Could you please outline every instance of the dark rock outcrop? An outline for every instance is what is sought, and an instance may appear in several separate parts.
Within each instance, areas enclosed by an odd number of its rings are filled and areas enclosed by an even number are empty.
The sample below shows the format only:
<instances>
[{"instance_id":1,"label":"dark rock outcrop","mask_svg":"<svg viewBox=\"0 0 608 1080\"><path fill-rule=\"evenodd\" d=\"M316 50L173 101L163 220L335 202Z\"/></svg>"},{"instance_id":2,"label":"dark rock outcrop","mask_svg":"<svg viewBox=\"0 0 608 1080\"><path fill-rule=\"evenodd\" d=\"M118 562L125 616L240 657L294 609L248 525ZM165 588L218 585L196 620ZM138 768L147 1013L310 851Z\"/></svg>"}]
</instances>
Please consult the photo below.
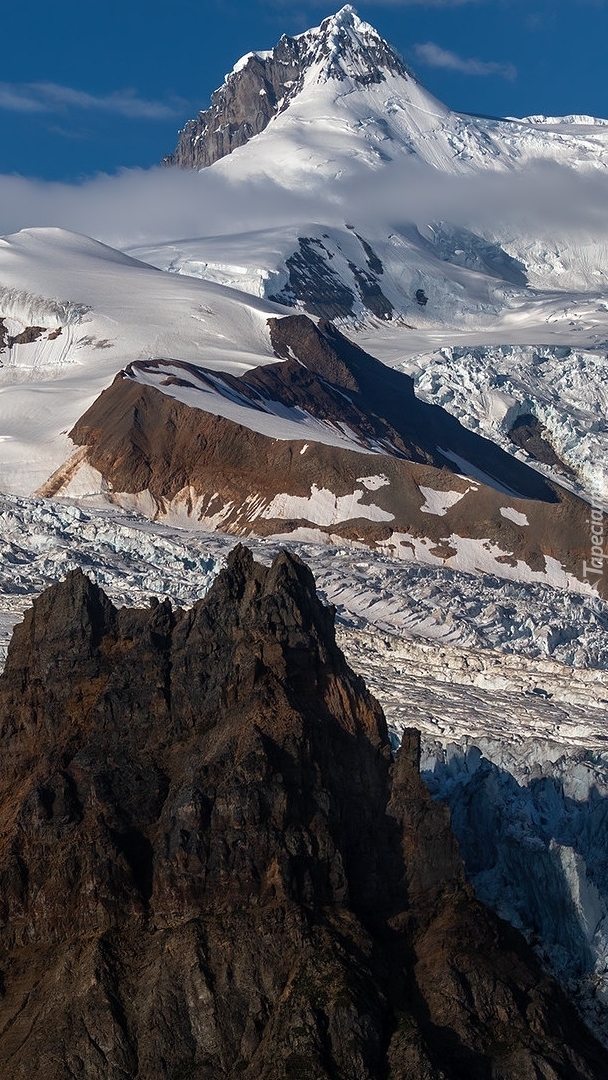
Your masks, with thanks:
<instances>
[{"instance_id":1,"label":"dark rock outcrop","mask_svg":"<svg viewBox=\"0 0 608 1080\"><path fill-rule=\"evenodd\" d=\"M47 338L51 340L62 332L60 328L51 333L48 328L37 326L27 326L20 332L14 335L9 334L6 325L5 318L0 317L0 354L4 353L7 348L9 351L16 345L27 344L31 344L37 341L43 334L47 334ZM2 363L0 360L0 367Z\"/></svg>"},{"instance_id":2,"label":"dark rock outcrop","mask_svg":"<svg viewBox=\"0 0 608 1080\"><path fill-rule=\"evenodd\" d=\"M457 476L470 466L472 476L512 491L514 497L556 503L560 500L554 485L485 438L470 431L444 409L417 400L410 377L385 365L345 338L330 321L322 320L318 326L304 314L269 320L270 335L275 352L284 362L257 367L238 377L173 360L134 361L80 419L69 434L76 444L91 446L90 462L106 475L94 451L97 440L110 437L113 426L125 430L117 398L126 394L129 380L149 383L150 375L158 374L158 386L171 394L171 385L179 382L188 389L200 390L201 409L205 409L209 389L261 412L272 412L272 403L307 414L321 421L348 428L364 451L385 449L387 455L447 470ZM137 490L119 486L120 480L111 480L116 490ZM116 418L116 424L108 423L108 408ZM143 409L138 415L138 424L145 424ZM171 372L163 377L165 366ZM113 401L104 402L104 394Z\"/></svg>"},{"instance_id":3,"label":"dark rock outcrop","mask_svg":"<svg viewBox=\"0 0 608 1080\"><path fill-rule=\"evenodd\" d=\"M311 574L297 558L282 553L269 569L256 565L247 550L237 547L209 594L186 613L152 601L149 610L118 610L77 570L41 596L14 633L0 687L0 1072L1 1080L179 1080L398 1080L499 1080L589 1080L607 1075L608 1060L516 934L476 903L466 883L445 808L432 802L418 775L418 735L411 731L393 764L383 714L334 644L333 613L318 602Z\"/></svg>"},{"instance_id":4,"label":"dark rock outcrop","mask_svg":"<svg viewBox=\"0 0 608 1080\"><path fill-rule=\"evenodd\" d=\"M548 434L546 429L536 416L528 414L518 416L507 435L513 444L525 450L532 459L547 465L559 472L573 475L573 471L556 453L547 436Z\"/></svg>"},{"instance_id":5,"label":"dark rock outcrop","mask_svg":"<svg viewBox=\"0 0 608 1080\"><path fill-rule=\"evenodd\" d=\"M298 237L298 250L293 252L284 262L289 279L279 294L268 297L273 301L294 308L298 302L303 304L308 312L328 320L353 315L356 296L349 284L336 274L329 263L330 255L321 240L317 238Z\"/></svg>"},{"instance_id":6,"label":"dark rock outcrop","mask_svg":"<svg viewBox=\"0 0 608 1080\"><path fill-rule=\"evenodd\" d=\"M393 305L383 293L380 283L380 277L383 273L382 264L369 245L356 234L365 256L366 268L347 260L351 278L344 279L332 269L331 262L334 256L319 237L298 237L298 249L285 259L285 265L288 281L279 293L268 298L289 307L303 306L307 312L325 319L336 319L355 316L358 299L366 311L381 319L391 319L394 310Z\"/></svg>"}]
</instances>

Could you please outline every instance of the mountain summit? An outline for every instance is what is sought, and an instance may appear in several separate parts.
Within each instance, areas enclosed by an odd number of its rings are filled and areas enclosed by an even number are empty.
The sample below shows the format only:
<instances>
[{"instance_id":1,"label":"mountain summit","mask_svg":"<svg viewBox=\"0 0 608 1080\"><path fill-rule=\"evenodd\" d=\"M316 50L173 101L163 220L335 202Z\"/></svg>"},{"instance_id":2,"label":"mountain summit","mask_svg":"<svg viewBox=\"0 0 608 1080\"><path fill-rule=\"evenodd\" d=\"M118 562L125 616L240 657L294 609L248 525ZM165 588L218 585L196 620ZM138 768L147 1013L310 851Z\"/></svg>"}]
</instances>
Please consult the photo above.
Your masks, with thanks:
<instances>
[{"instance_id":1,"label":"mountain summit","mask_svg":"<svg viewBox=\"0 0 608 1080\"><path fill-rule=\"evenodd\" d=\"M361 175L361 167L381 168L386 162L414 157L445 173L459 173L489 169L519 170L531 161L546 160L569 163L584 169L606 168L608 157L605 133L600 125L560 124L558 140L554 124L539 116L520 120L473 116L453 111L425 88L381 35L348 5L313 28L293 37L283 35L273 50L248 53L238 61L211 98L211 106L184 125L175 152L163 160L165 164L200 170L225 158L265 131L264 138L229 165L231 179L268 176L289 187Z\"/></svg>"},{"instance_id":2,"label":"mountain summit","mask_svg":"<svg viewBox=\"0 0 608 1080\"><path fill-rule=\"evenodd\" d=\"M350 83L356 89L386 82L387 74L406 79L412 78L398 55L371 25L361 20L350 5L345 5L339 12L323 21L320 25L294 37L283 35L273 50L248 53L237 62L221 87L212 95L211 106L186 124L180 135L176 151L165 159L165 164L198 169L206 167L243 145L266 128L270 120L285 110L307 83L318 84L333 80Z\"/></svg>"},{"instance_id":3,"label":"mountain summit","mask_svg":"<svg viewBox=\"0 0 608 1080\"><path fill-rule=\"evenodd\" d=\"M299 47L303 68L307 70L318 69L315 73L319 78L349 79L361 86L385 81L386 72L407 76L406 70L399 56L371 25L361 20L352 6L346 5L336 14L324 20L318 28L314 28L293 39Z\"/></svg>"},{"instance_id":4,"label":"mountain summit","mask_svg":"<svg viewBox=\"0 0 608 1080\"><path fill-rule=\"evenodd\" d=\"M243 221L236 211L237 228L220 222L215 235L132 251L160 268L210 278L315 314L329 315L321 308L325 294L342 293L347 299L329 317L390 320L401 317L410 325L435 323L462 324L462 317L492 318L513 301L513 286L523 287L517 298L528 308L531 297L525 286L595 291L606 260L601 242L560 262L559 278L546 258L556 237L532 237L528 228L512 221L511 202L519 206L520 192L496 206L491 228L483 214L476 223L476 198L449 191L449 176L518 175L532 169L567 167L571 171L605 176L608 168L608 128L599 124L549 123L536 116L521 120L473 116L450 109L424 87L380 34L348 6L296 38L283 36L273 50L244 55L212 96L211 106L186 124L166 164L199 171L211 166L213 178L239 188L238 205L256 206L250 239L243 243ZM456 216L447 220L445 195ZM357 236L363 237L371 252L363 252ZM490 186L487 198L496 199L496 189ZM475 202L473 221L466 205ZM276 220L279 204L285 221ZM570 246L564 237L557 248Z\"/></svg>"}]
</instances>

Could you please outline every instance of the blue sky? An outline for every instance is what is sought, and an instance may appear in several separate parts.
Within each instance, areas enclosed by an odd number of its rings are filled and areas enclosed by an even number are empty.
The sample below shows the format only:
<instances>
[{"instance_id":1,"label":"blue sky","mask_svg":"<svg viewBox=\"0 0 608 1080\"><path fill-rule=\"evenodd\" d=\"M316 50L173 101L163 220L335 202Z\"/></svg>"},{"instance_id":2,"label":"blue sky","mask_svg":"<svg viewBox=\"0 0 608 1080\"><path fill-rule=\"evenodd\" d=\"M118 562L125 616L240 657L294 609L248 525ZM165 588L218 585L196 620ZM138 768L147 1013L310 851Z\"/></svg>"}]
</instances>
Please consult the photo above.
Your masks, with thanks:
<instances>
[{"instance_id":1,"label":"blue sky","mask_svg":"<svg viewBox=\"0 0 608 1080\"><path fill-rule=\"evenodd\" d=\"M281 0L145 0L24 0L4 5L2 32L4 46L0 87L0 173L71 182L100 172L113 173L124 167L149 167L174 148L178 128L208 102L211 93L243 52L271 47L283 32L293 34L314 25L341 6L339 0L288 3ZM608 36L608 0L396 0L354 3L361 17L372 23L395 46L429 89L455 109L498 115L587 113L608 118L608 80L605 73Z\"/></svg>"}]
</instances>

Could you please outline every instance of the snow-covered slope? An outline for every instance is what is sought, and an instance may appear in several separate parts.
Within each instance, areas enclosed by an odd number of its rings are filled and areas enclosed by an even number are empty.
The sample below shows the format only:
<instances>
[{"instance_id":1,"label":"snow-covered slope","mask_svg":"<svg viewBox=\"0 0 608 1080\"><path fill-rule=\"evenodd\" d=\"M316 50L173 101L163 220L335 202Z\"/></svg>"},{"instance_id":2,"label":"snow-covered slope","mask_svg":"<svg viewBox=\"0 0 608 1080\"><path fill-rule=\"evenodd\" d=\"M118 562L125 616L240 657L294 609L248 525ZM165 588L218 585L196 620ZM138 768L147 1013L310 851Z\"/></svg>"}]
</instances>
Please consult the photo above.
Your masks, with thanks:
<instances>
[{"instance_id":1,"label":"snow-covered slope","mask_svg":"<svg viewBox=\"0 0 608 1080\"><path fill-rule=\"evenodd\" d=\"M423 88L373 27L359 19L351 6L347 6L318 26L294 38L283 36L274 50L248 54L238 61L220 89L213 95L211 108L185 126L171 162L191 169L219 162L223 171L231 154L248 176L281 176L281 183L289 186L298 178L314 188L324 179L352 173L354 151L358 151L372 167L389 159L386 150L393 142L403 150L418 136L423 142L449 114L449 110ZM255 136L255 155L241 149ZM381 100L385 116L378 115Z\"/></svg>"},{"instance_id":2,"label":"snow-covered slope","mask_svg":"<svg viewBox=\"0 0 608 1080\"><path fill-rule=\"evenodd\" d=\"M269 317L286 309L217 284L166 274L85 238L55 230L29 230L5 239L0 249L4 353L0 377L0 468L5 491L86 497L97 496L196 527L213 525L233 532L304 533L365 543L431 564L483 571L518 580L547 582L586 591L604 584L582 578L587 538L584 504L547 485L511 456L502 455L470 435L443 412L415 403L410 380L387 370L327 326L319 331L308 319L283 319L270 330ZM372 264L375 256L361 236L351 236ZM125 373L106 390L118 368ZM270 364L267 377L256 374Z\"/></svg>"},{"instance_id":3,"label":"snow-covered slope","mask_svg":"<svg viewBox=\"0 0 608 1080\"><path fill-rule=\"evenodd\" d=\"M329 225L306 222L239 235L172 243L144 253L169 269L194 271L202 280L154 271L142 262L82 238L40 229L7 238L0 250L4 360L0 380L1 462L9 490L84 496L112 489L112 497L153 514L178 514L193 522L246 531L251 527L329 530L346 522L351 540L377 543L426 561L566 584L579 574L588 537L570 499L562 534L568 553L552 546L555 529L526 508L508 505L475 511L476 489L418 475L413 499L403 493L407 514L393 505L406 473L396 482L389 467L343 469L340 479L318 446L346 452L385 453L386 439L364 435L348 413L352 403L337 408L333 380L334 411L316 415L302 398L267 388L261 405L212 372L237 376L277 358L268 334L267 317L293 304L317 316L346 319L350 330L376 337L378 355L393 366L415 373L426 401L443 405L524 461L576 492L604 492L593 458L604 448L603 357L598 348L608 339L608 307L601 289L581 299L560 289L530 289L528 267L507 247L467 228L444 222L379 227L377 219ZM602 124L561 124L500 122L457 116L427 93L384 41L348 7L297 39L284 39L278 51L239 61L212 109L242 107L244 124L251 101L239 90L251 68L270 80L288 53L297 78L289 79L264 128L210 166L227 179L253 184L271 160L274 174L283 149L292 165L280 170L282 185L297 187L296 173L317 163L310 182L325 187L333 166L344 159L330 185L340 214L362 205L348 200L350 176L380 181L386 169L420 158L437 173L495 168L515 172L527 159L529 144L599 173L604 169ZM239 426L238 469L218 452L213 460L219 472L208 491L188 467L166 468L167 447L155 446L156 468L169 475L156 485L145 450L145 476L126 475L114 458L125 432L111 446L88 430L74 459L66 434L121 367L130 380L215 418ZM253 434L277 441L297 440L307 468L275 489L246 470L261 447ZM461 474L511 497L524 496L523 488L480 466L462 447L438 437L420 460ZM564 353L509 350L503 343L548 342L569 349L574 335L597 350L559 369ZM533 431L516 443L511 437L512 425L529 416ZM392 474L372 498L358 480ZM454 154L454 134L465 124L469 153ZM467 335L465 352L454 350L454 325ZM126 410L124 424L139 437L143 425ZM538 381L538 355L555 358ZM547 450L539 460L532 452L537 434ZM273 456L276 484L288 465ZM210 446L208 422L205 430L190 435ZM496 348L480 354L485 334ZM452 350L427 359L443 343ZM22 415L33 421L24 436ZM114 397L126 389L115 382Z\"/></svg>"},{"instance_id":4,"label":"snow-covered slope","mask_svg":"<svg viewBox=\"0 0 608 1080\"><path fill-rule=\"evenodd\" d=\"M386 226L365 219L350 227L306 221L249 233L173 241L130 249L130 254L168 272L205 279L237 288L256 296L272 298L292 307L344 321L352 333L374 332L375 350L379 355L394 337L390 327L394 324L403 348L408 349L413 329L431 334L444 329L455 335L464 331L471 345L484 333L496 344L562 343L597 346L608 342L608 243L577 236L539 240L529 233L519 238L487 235L443 224Z\"/></svg>"},{"instance_id":5,"label":"snow-covered slope","mask_svg":"<svg viewBox=\"0 0 608 1080\"><path fill-rule=\"evenodd\" d=\"M289 275L288 259L297 253L300 237L322 246L326 228L341 221L341 239L328 234L327 254L315 251L327 264L345 246L344 223L354 223L397 284L397 298L389 296L396 314L407 315L417 290L431 280L436 293L445 277L447 289L444 301L425 312L433 320L459 321L462 310L483 311L471 281L456 278L444 264L463 267L509 283L562 290L605 289L608 271L606 230L596 212L577 233L568 223L582 220L590 197L597 209L606 200L597 184L607 184L608 122L586 117L539 117L494 119L457 113L430 94L378 33L348 6L297 38L282 38L274 50L243 57L213 97L211 108L186 125L172 161L184 168L208 167L229 186L246 183L299 197L308 190L324 211L316 228L297 215L283 237L258 235L259 249L251 261L252 238L244 237L241 251L235 238L225 240L225 250L212 238L140 249L141 256L162 267L219 280L238 280L241 287L266 295L276 294L278 279ZM330 269L355 292L355 315L360 315L357 274L337 260ZM448 222L431 219L433 200L428 191L435 193L435 203L457 216ZM357 251L353 260L358 272L370 274L378 283L378 274ZM576 176L595 187L577 197ZM503 178L499 187L482 186L483 177ZM404 220L421 227L423 237L403 228ZM431 252L444 268L424 266ZM446 176L461 187L446 188ZM306 301L296 288L291 299ZM479 186L466 191L465 178ZM486 311L497 306L486 299ZM271 205L267 224L273 226Z\"/></svg>"},{"instance_id":6,"label":"snow-covered slope","mask_svg":"<svg viewBox=\"0 0 608 1080\"><path fill-rule=\"evenodd\" d=\"M318 314L346 318L353 325L394 322L428 330L444 326L473 332L495 327L494 344L551 342L557 321L568 337L584 332L586 321L596 327L583 344L603 344L608 338L608 236L603 209L608 193L608 122L580 116L493 119L456 113L431 95L376 31L348 6L297 38L282 38L275 50L243 57L214 96L212 107L185 127L175 160L181 167L199 168L212 162L211 171L225 182L226 198L241 199L248 186L258 193L268 189L267 226L256 202L256 232L234 234L225 223L222 234L141 246L131 253L166 270L225 283ZM257 102L276 93L261 122ZM277 80L286 64L290 74L279 91ZM319 208L316 222L308 216L311 201ZM284 225L278 229L275 219L279 202ZM212 159L201 151L212 140Z\"/></svg>"},{"instance_id":7,"label":"snow-covered slope","mask_svg":"<svg viewBox=\"0 0 608 1080\"><path fill-rule=\"evenodd\" d=\"M31 229L0 239L0 320L6 331L0 337L0 488L26 494L40 486L71 451L65 434L121 367L135 358L166 355L238 372L274 359L266 323L269 316L282 310L276 305L208 283L167 275L93 240L56 229Z\"/></svg>"},{"instance_id":8,"label":"snow-covered slope","mask_svg":"<svg viewBox=\"0 0 608 1080\"><path fill-rule=\"evenodd\" d=\"M246 356L271 355L265 323L268 315L278 312L276 306L205 283L183 280L156 272L148 265L92 239L58 229L28 229L0 239L0 303L3 314L25 325L45 321L53 331L66 324L78 327L78 343L72 334L69 348L54 345L50 349L45 340L33 351L25 347L9 349L2 355L3 369L50 368L81 361L78 354L88 349L105 356L115 368L136 353L143 355L175 354L192 360L215 353L224 358L230 353L236 371L246 362Z\"/></svg>"},{"instance_id":9,"label":"snow-covered slope","mask_svg":"<svg viewBox=\"0 0 608 1080\"><path fill-rule=\"evenodd\" d=\"M534 461L530 442L517 446L511 438L512 425L529 416L558 460L547 453L535 465L572 489L607 497L605 392L608 334L608 235L599 210L608 194L608 122L583 116L493 119L456 113L431 96L374 30L347 7L296 39L282 39L276 50L244 57L227 77L210 110L185 129L178 163L184 167L201 167L200 150L215 123L239 102L240 116L252 108L252 78L270 78L288 54L298 70L259 129L242 132L241 146L225 146L210 168L232 184L267 182L295 192L307 187L317 192L324 220L297 219L281 227L141 247L132 253L168 271L225 283L326 317L341 319L373 354L413 375L420 397L439 404L526 461ZM446 183L478 185L487 174L502 178L488 212L489 187L455 187L449 203L456 214L466 204L469 222L424 219L430 205L423 187L440 190L445 203ZM528 207L532 188L542 194ZM543 203L555 208L546 218Z\"/></svg>"},{"instance_id":10,"label":"snow-covered slope","mask_svg":"<svg viewBox=\"0 0 608 1080\"><path fill-rule=\"evenodd\" d=\"M367 320L432 326L441 325L493 325L509 305L528 301L527 278L522 264L504 252L499 244L489 243L470 232L461 230L458 239L452 243L453 253L433 243L413 225L389 228L371 224L352 226L302 222L278 229L258 230L251 234L202 238L133 248L131 254L168 272L209 279L325 317L344 319L353 327Z\"/></svg>"},{"instance_id":11,"label":"snow-covered slope","mask_svg":"<svg viewBox=\"0 0 608 1080\"><path fill-rule=\"evenodd\" d=\"M238 535L259 534L313 535L328 542L338 538L434 565L477 570L515 580L550 583L581 592L606 591L602 574L589 580L585 573L589 529L587 504L460 424L444 410L417 400L410 377L390 370L341 335L331 323L301 315L269 320L270 338L277 360L239 375L173 359L138 360L126 366L68 433L76 450L38 491L47 496L106 496L120 505L136 508L158 519L179 521L191 528L216 527Z\"/></svg>"}]
</instances>

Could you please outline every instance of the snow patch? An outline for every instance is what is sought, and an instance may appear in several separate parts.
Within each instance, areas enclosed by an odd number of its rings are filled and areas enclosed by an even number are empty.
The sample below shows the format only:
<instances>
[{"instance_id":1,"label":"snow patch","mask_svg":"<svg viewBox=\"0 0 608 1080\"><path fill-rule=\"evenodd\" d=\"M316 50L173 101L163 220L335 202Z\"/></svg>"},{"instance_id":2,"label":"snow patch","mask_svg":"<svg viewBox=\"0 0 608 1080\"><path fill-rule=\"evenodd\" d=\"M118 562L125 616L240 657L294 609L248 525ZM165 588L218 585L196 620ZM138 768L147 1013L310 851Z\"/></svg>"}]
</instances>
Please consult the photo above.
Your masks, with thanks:
<instances>
[{"instance_id":1,"label":"snow patch","mask_svg":"<svg viewBox=\"0 0 608 1080\"><path fill-rule=\"evenodd\" d=\"M277 494L260 515L262 518L303 519L319 525L330 526L346 520L361 518L373 521L386 522L394 520L394 515L383 510L375 504L362 504L360 500L364 495L363 489L356 489L351 495L337 496L328 489L319 488L313 483L309 497L296 496L285 493Z\"/></svg>"},{"instance_id":2,"label":"snow patch","mask_svg":"<svg viewBox=\"0 0 608 1080\"><path fill-rule=\"evenodd\" d=\"M252 51L245 54L236 62L231 71L224 78L225 83L233 75L237 74L245 68L251 59L257 58L261 60L271 59L272 53L271 49L265 51Z\"/></svg>"},{"instance_id":3,"label":"snow patch","mask_svg":"<svg viewBox=\"0 0 608 1080\"><path fill-rule=\"evenodd\" d=\"M592 586L567 572L559 561L552 557L545 555L545 571L536 571L521 559L515 559L512 552L505 551L490 539L462 537L454 533L437 543L427 538L415 536L406 532L393 531L389 539L376 542L376 548L395 558L412 558L420 562L434 566L446 566L465 573L494 575L499 578L526 583L545 583L554 587L591 596L598 594Z\"/></svg>"},{"instance_id":4,"label":"snow patch","mask_svg":"<svg viewBox=\"0 0 608 1080\"><path fill-rule=\"evenodd\" d=\"M356 483L362 483L367 490L374 491L378 490L382 487L390 484L389 478L384 474L379 474L370 476L356 478Z\"/></svg>"},{"instance_id":5,"label":"snow patch","mask_svg":"<svg viewBox=\"0 0 608 1080\"><path fill-rule=\"evenodd\" d=\"M421 506L421 512L432 514L439 516L445 516L447 510L458 503L464 496L467 492L441 491L426 487L421 485L419 489L425 499L425 503Z\"/></svg>"},{"instance_id":6,"label":"snow patch","mask_svg":"<svg viewBox=\"0 0 608 1080\"><path fill-rule=\"evenodd\" d=\"M529 522L527 516L511 507L501 507L500 512L503 517L521 526L528 526Z\"/></svg>"}]
</instances>

